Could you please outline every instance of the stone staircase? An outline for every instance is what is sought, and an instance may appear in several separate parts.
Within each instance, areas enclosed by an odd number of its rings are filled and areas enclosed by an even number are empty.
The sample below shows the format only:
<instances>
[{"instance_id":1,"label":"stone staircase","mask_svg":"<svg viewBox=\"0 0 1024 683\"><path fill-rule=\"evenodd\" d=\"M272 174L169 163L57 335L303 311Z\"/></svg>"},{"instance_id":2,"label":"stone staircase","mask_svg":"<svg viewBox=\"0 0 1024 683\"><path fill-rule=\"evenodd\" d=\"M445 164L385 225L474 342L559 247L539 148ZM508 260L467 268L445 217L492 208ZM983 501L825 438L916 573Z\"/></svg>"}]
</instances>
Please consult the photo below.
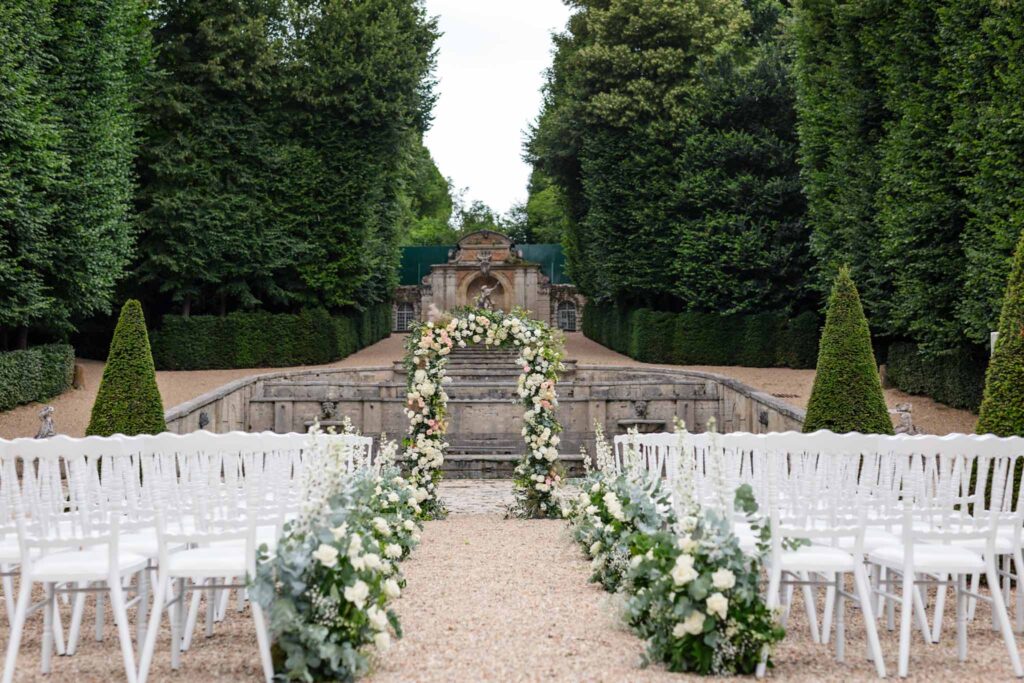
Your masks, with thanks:
<instances>
[{"instance_id":1,"label":"stone staircase","mask_svg":"<svg viewBox=\"0 0 1024 683\"><path fill-rule=\"evenodd\" d=\"M516 384L521 371L515 362L519 353L513 349L493 349L482 346L473 346L455 350L450 356L447 372L452 381L446 388L451 404L459 404L461 417L452 410L455 422L449 430L449 444L443 468L446 477L453 479L479 479L512 478L514 469L524 453L525 446L520 432L491 431L486 428L487 416L471 413L474 404L479 405L481 412L487 412L484 404L516 399ZM563 457L563 463L571 476L580 476L582 472L582 460L577 452ZM496 419L491 424L495 430L508 427ZM470 420L474 424L458 424Z\"/></svg>"}]
</instances>

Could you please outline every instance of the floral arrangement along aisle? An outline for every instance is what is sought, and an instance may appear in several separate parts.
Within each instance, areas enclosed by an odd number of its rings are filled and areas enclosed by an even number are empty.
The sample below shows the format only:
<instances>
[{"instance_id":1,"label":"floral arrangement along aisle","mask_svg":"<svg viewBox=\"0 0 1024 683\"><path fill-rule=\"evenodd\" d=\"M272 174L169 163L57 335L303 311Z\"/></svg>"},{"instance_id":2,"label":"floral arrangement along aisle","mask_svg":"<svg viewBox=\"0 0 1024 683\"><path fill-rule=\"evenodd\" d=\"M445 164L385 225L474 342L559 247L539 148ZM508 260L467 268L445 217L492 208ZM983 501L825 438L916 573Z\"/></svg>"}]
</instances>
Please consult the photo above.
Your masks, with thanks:
<instances>
[{"instance_id":1,"label":"floral arrangement along aisle","mask_svg":"<svg viewBox=\"0 0 1024 683\"><path fill-rule=\"evenodd\" d=\"M367 672L372 652L389 648L392 635L401 636L400 622L388 605L401 594L404 583L396 564L418 543L421 526L417 519L420 510L415 488L402 478L393 463L398 444L382 444L378 464L352 462L356 455L351 447L335 443L328 445L316 426L311 432L313 462L306 466L301 514L287 525L275 551L261 553L250 595L267 610L276 676L288 681L350 681Z\"/></svg>"},{"instance_id":2,"label":"floral arrangement along aisle","mask_svg":"<svg viewBox=\"0 0 1024 683\"><path fill-rule=\"evenodd\" d=\"M680 448L680 467L674 491L667 491L662 480L652 478L639 464L635 447L627 448L624 471L618 473L610 447L597 429L597 471L589 473L577 498L565 502L565 513L571 523L574 536L592 559L593 580L623 597L625 618L633 629L648 642L647 660L664 663L670 671L715 675L754 674L764 652L785 636L759 594L758 584L767 531L762 528L749 486L735 491L735 508L746 514L753 529L761 529L762 542L756 555L745 555L721 511L702 508L694 502L692 492L692 460L687 461L685 448Z\"/></svg>"},{"instance_id":3,"label":"floral arrangement along aisle","mask_svg":"<svg viewBox=\"0 0 1024 683\"><path fill-rule=\"evenodd\" d=\"M516 503L511 511L518 516L535 517L559 516L560 508L552 495L562 482L563 471L558 461L559 434L562 428L555 416L557 401L555 388L562 366L562 345L560 336L544 323L530 319L525 311L516 308L510 313L481 309L457 309L442 319L414 325L407 342L406 369L408 374L407 413L410 423L405 455L411 465L409 479L419 490L417 495L427 517L444 516L444 507L436 494L446 447L447 412L446 369L449 356L454 349L481 343L489 347L515 347L520 353L517 363L522 370L517 387L519 399L525 409L522 434L528 451L515 470Z\"/></svg>"}]
</instances>

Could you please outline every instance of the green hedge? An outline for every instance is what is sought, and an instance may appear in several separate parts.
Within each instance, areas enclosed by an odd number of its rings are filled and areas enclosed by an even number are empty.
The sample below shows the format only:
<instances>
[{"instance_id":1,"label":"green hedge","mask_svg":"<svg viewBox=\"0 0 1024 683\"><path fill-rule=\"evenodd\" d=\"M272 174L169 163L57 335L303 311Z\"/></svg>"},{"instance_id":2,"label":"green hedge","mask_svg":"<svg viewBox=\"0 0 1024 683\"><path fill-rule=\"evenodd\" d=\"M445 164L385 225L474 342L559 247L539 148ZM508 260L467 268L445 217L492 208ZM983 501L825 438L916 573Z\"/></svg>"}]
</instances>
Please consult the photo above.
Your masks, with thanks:
<instances>
[{"instance_id":1,"label":"green hedge","mask_svg":"<svg viewBox=\"0 0 1024 683\"><path fill-rule=\"evenodd\" d=\"M630 311L616 305L588 303L584 312L582 330L587 337L605 346L643 362L675 364L737 365L756 367L776 367L812 368L816 365L820 324L817 314L805 313L790 319L776 313L745 315L723 315L708 313L672 313L641 309Z\"/></svg>"},{"instance_id":2,"label":"green hedge","mask_svg":"<svg viewBox=\"0 0 1024 683\"><path fill-rule=\"evenodd\" d=\"M328 363L344 357L387 336L391 327L391 308L389 304L377 304L358 314L333 316L323 309L304 310L298 314L286 314L262 312L237 312L222 316L164 316L160 329L152 333L153 356L157 369L180 370L264 367L283 367Z\"/></svg>"},{"instance_id":3,"label":"green hedge","mask_svg":"<svg viewBox=\"0 0 1024 683\"><path fill-rule=\"evenodd\" d=\"M22 350L0 353L0 411L7 410L21 404L48 399L60 394L70 387L73 379L75 355L72 346L68 344L49 344Z\"/></svg>"},{"instance_id":4,"label":"green hedge","mask_svg":"<svg viewBox=\"0 0 1024 683\"><path fill-rule=\"evenodd\" d=\"M985 348L969 347L956 349L948 355L934 356L920 353L917 345L909 342L892 343L888 348L886 368L887 379L894 387L911 394L924 395L949 406L968 409L977 413L983 395L985 375L988 360Z\"/></svg>"}]
</instances>

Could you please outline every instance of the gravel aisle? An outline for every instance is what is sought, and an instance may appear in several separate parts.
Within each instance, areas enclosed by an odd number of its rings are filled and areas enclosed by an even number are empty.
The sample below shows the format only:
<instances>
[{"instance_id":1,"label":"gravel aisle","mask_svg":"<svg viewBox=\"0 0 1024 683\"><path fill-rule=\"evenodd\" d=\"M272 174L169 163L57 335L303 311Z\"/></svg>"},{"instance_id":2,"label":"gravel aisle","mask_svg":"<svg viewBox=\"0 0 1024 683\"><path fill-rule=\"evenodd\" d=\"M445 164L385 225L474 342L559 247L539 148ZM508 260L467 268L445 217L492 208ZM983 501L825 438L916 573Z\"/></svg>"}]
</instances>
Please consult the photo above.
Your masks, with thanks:
<instances>
[{"instance_id":1,"label":"gravel aisle","mask_svg":"<svg viewBox=\"0 0 1024 683\"><path fill-rule=\"evenodd\" d=\"M506 520L496 515L452 515L445 521L427 523L422 544L402 566L409 583L398 606L406 636L378 662L378 670L367 681L617 681L680 680L667 672L637 668L643 643L615 624L602 590L588 582L588 566L567 538L565 522Z\"/></svg>"}]
</instances>

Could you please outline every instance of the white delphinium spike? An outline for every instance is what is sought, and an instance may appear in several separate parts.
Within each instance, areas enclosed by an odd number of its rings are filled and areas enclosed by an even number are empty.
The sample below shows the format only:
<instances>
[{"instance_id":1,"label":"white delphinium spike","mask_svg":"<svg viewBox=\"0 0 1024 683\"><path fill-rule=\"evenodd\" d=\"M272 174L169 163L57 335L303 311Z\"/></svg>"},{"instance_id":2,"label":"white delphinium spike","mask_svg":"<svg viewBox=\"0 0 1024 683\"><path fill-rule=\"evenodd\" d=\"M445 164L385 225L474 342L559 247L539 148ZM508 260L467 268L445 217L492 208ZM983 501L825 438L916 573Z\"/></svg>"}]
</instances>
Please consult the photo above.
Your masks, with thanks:
<instances>
[{"instance_id":1,"label":"white delphinium spike","mask_svg":"<svg viewBox=\"0 0 1024 683\"><path fill-rule=\"evenodd\" d=\"M676 417L674 421L677 438L677 457L675 478L673 494L673 500L679 517L689 516L695 506L694 494L695 462L694 458L688 447L686 426L684 421Z\"/></svg>"},{"instance_id":2,"label":"white delphinium spike","mask_svg":"<svg viewBox=\"0 0 1024 683\"><path fill-rule=\"evenodd\" d=\"M617 469L615 465L614 453L609 443L606 439L602 428L599 422L595 420L595 450L597 469L603 473L614 474Z\"/></svg>"},{"instance_id":3,"label":"white delphinium spike","mask_svg":"<svg viewBox=\"0 0 1024 683\"><path fill-rule=\"evenodd\" d=\"M715 417L710 417L707 423L707 430L709 434L709 451L707 455L710 465L710 472L712 484L714 490L715 502L722 514L728 514L730 507L728 500L728 488L725 469L725 453L720 444Z\"/></svg>"},{"instance_id":4,"label":"white delphinium spike","mask_svg":"<svg viewBox=\"0 0 1024 683\"><path fill-rule=\"evenodd\" d=\"M624 467L626 474L636 481L644 475L645 471L641 464L641 456L638 443L639 433L637 427L632 427L627 430L627 434L626 447L624 455Z\"/></svg>"}]
</instances>

